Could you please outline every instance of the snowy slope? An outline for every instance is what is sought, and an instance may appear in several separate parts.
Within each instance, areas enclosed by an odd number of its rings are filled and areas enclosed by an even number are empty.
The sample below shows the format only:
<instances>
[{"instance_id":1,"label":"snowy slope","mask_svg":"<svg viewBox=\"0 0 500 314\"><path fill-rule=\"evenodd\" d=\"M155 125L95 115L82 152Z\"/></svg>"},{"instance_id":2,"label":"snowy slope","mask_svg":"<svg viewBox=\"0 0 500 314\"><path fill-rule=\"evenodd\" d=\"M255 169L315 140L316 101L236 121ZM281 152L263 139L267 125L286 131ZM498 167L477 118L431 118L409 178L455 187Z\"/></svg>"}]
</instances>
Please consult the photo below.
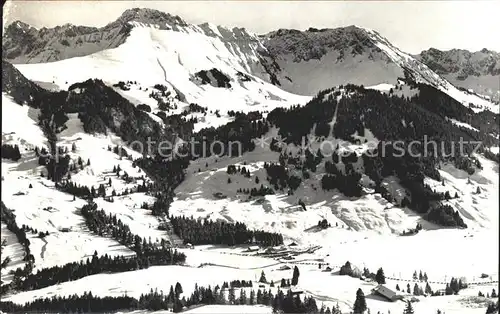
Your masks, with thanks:
<instances>
[{"instance_id":1,"label":"snowy slope","mask_svg":"<svg viewBox=\"0 0 500 314\"><path fill-rule=\"evenodd\" d=\"M408 69L414 76L417 82L432 85L444 92L461 103L465 106L470 108L476 112L479 112L485 110L489 110L495 113L499 113L499 105L495 104L488 100L480 97L474 94L470 94L460 90L434 72L427 66L408 54L403 52L393 45L390 42L375 31L368 29L364 29L368 34L377 47L386 53L391 59L395 63L404 69Z\"/></svg>"},{"instance_id":2,"label":"snowy slope","mask_svg":"<svg viewBox=\"0 0 500 314\"><path fill-rule=\"evenodd\" d=\"M87 56L68 59L51 63L29 64L20 64L14 65L28 78L35 81L53 83L66 90L71 84L93 78L101 79L110 85L123 81L134 81L141 85L143 92L122 92L140 103L152 104L147 89L157 84L165 85L178 94L184 105L196 103L213 111L219 110L224 117L229 110L246 112L256 110L264 111L307 102L311 98L288 93L252 74L258 63L257 51L259 43L249 41L240 46L234 34L225 30L224 35L206 35L209 29L222 31L225 29L206 26L206 30L199 26L189 25L176 31L155 28L154 26L131 22L134 26L125 43L116 48L101 51ZM215 87L209 84L203 85L195 81L195 74L203 69L207 71L216 68L230 78L231 87L225 88ZM228 119L215 119L214 126L225 123ZM249 81L242 80L238 72L248 75ZM179 110L183 109L181 104Z\"/></svg>"},{"instance_id":3,"label":"snowy slope","mask_svg":"<svg viewBox=\"0 0 500 314\"><path fill-rule=\"evenodd\" d=\"M25 263L23 260L25 254L23 246L19 243L14 233L11 232L3 222L1 224L1 241L5 241L6 246L2 250L2 263L6 257L10 257L10 261L5 268L2 268L1 273L1 279L3 285L12 281L13 275L9 272L15 270L20 267L23 268Z\"/></svg>"},{"instance_id":4,"label":"snowy slope","mask_svg":"<svg viewBox=\"0 0 500 314\"><path fill-rule=\"evenodd\" d=\"M2 143L9 144L21 144L31 146L40 146L38 147L46 146L46 139L41 129L37 126L38 120L38 110L32 108L27 106L22 106L14 102L12 98L6 94L2 92Z\"/></svg>"}]
</instances>

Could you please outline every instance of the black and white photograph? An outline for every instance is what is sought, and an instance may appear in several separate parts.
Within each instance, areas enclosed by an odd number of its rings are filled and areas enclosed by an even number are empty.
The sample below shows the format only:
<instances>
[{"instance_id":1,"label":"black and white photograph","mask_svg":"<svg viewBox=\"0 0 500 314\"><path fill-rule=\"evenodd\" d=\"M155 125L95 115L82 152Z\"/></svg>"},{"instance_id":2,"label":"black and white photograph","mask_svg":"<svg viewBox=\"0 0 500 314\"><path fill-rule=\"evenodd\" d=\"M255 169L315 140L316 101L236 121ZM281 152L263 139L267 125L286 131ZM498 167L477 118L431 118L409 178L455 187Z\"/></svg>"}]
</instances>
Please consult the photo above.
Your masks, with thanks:
<instances>
[{"instance_id":1,"label":"black and white photograph","mask_svg":"<svg viewBox=\"0 0 500 314\"><path fill-rule=\"evenodd\" d=\"M7 0L3 5L2 45L1 250L0 313L231 314L499 314L500 18L500 1L249 1Z\"/></svg>"}]
</instances>

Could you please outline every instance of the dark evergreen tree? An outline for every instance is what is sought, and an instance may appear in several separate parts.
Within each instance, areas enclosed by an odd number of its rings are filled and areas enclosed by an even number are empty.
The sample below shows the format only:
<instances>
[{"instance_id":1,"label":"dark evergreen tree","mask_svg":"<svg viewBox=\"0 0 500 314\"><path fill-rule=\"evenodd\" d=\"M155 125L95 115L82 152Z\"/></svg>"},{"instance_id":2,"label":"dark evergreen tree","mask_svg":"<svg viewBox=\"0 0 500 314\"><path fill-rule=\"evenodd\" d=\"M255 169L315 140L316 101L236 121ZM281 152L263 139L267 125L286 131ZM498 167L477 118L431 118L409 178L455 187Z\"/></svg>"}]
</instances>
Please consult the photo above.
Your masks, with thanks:
<instances>
[{"instance_id":1,"label":"dark evergreen tree","mask_svg":"<svg viewBox=\"0 0 500 314\"><path fill-rule=\"evenodd\" d=\"M385 284L386 282L384 273L382 268L379 268L375 276L375 279L378 284Z\"/></svg>"},{"instance_id":2,"label":"dark evergreen tree","mask_svg":"<svg viewBox=\"0 0 500 314\"><path fill-rule=\"evenodd\" d=\"M267 279L266 279L264 271L262 271L261 274L259 281L259 282L263 283L267 283Z\"/></svg>"},{"instance_id":3,"label":"dark evergreen tree","mask_svg":"<svg viewBox=\"0 0 500 314\"><path fill-rule=\"evenodd\" d=\"M299 270L297 266L295 266L293 272L293 274L291 283L294 287L295 286L299 283L298 282L300 274Z\"/></svg>"},{"instance_id":4,"label":"dark evergreen tree","mask_svg":"<svg viewBox=\"0 0 500 314\"><path fill-rule=\"evenodd\" d=\"M178 298L183 292L183 290L181 285L178 281L175 286L174 292L175 290L175 294Z\"/></svg>"},{"instance_id":5,"label":"dark evergreen tree","mask_svg":"<svg viewBox=\"0 0 500 314\"><path fill-rule=\"evenodd\" d=\"M403 313L406 314L414 314L414 310L413 309L412 304L409 300L408 302L407 300L405 309Z\"/></svg>"},{"instance_id":6,"label":"dark evergreen tree","mask_svg":"<svg viewBox=\"0 0 500 314\"><path fill-rule=\"evenodd\" d=\"M356 297L353 307L353 313L356 314L362 314L367 310L366 299L365 301L365 296L362 290L360 288L357 290Z\"/></svg>"}]
</instances>

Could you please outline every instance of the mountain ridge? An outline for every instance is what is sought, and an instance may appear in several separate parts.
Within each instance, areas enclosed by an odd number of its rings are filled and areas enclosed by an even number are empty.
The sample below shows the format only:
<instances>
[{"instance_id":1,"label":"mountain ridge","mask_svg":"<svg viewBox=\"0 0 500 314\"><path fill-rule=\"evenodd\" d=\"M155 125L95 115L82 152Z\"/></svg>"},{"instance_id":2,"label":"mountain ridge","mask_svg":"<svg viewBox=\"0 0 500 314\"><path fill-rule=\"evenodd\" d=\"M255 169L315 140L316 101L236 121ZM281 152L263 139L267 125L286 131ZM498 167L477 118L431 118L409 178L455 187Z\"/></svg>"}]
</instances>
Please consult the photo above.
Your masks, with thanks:
<instances>
[{"instance_id":1,"label":"mountain ridge","mask_svg":"<svg viewBox=\"0 0 500 314\"><path fill-rule=\"evenodd\" d=\"M424 56L438 54L431 50L434 53L414 56L403 52L376 31L354 25L344 27L318 29L311 27L304 31L282 28L263 35L257 35L239 27L228 28L208 23L196 25L188 23L178 16L152 9L142 8L127 9L115 20L100 28L81 26L67 24L49 29L45 28L38 30L22 22L16 21L8 26L3 38L4 46L3 57L13 63L32 63L51 62L89 55L103 50L116 48L126 41L134 27L147 27L159 30L193 34L201 34L219 40L233 49L253 51L253 56L258 58L248 70L252 74L285 90L295 94L311 96L322 90L332 86L350 83L370 86L382 83L396 84L399 78L405 77L409 71L417 81L425 81L436 86L442 86L454 94L458 93L436 74L430 72L435 70L456 86L476 91L490 99L500 98L500 91L495 92L497 86L491 78L471 78L466 82L454 78L450 71L439 71L447 66L439 59ZM479 110L487 105L481 100L468 95L465 104L473 103ZM499 63L490 64L491 74L500 73ZM473 74L478 71L467 71Z\"/></svg>"}]
</instances>

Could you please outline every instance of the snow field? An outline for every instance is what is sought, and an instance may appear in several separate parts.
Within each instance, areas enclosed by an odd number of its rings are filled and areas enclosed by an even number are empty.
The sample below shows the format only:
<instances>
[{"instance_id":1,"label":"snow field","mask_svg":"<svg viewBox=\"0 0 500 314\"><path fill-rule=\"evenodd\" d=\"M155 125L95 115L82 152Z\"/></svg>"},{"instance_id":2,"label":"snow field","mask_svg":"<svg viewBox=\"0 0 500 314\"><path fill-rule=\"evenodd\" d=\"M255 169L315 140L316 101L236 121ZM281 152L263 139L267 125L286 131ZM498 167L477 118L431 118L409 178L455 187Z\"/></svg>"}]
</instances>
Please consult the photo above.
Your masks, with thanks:
<instances>
[{"instance_id":1,"label":"snow field","mask_svg":"<svg viewBox=\"0 0 500 314\"><path fill-rule=\"evenodd\" d=\"M2 143L9 144L22 144L28 146L46 146L46 139L42 131L38 126L38 110L26 106L22 106L14 102L12 98L5 93L2 93Z\"/></svg>"},{"instance_id":2,"label":"snow field","mask_svg":"<svg viewBox=\"0 0 500 314\"><path fill-rule=\"evenodd\" d=\"M121 157L112 151L107 151L110 145L112 150L117 145L123 147L127 152L134 159L142 157L142 155L126 147L121 139L113 133L108 131L108 135L91 135L84 132L82 124L76 114L69 114L69 122L66 122L67 129L60 133L58 145L67 148L72 159L75 164L80 156L84 166L83 170L78 169L77 165L78 172L71 175L71 181L80 185L84 185L89 187L93 186L97 189L100 184L104 184L106 191L106 195L110 196L114 189L116 193L120 193L127 189L134 189L143 183L142 177L144 176L146 181L151 181L139 167L134 167L131 160L126 157ZM113 171L113 166L119 166L121 169L120 175L122 176L125 172L131 177L135 179L134 182L127 183L116 175ZM72 144L74 143L76 147L76 151L72 153ZM112 185L108 186L109 179L111 179ZM90 166L86 165L90 159Z\"/></svg>"},{"instance_id":3,"label":"snow field","mask_svg":"<svg viewBox=\"0 0 500 314\"><path fill-rule=\"evenodd\" d=\"M40 269L82 260L92 256L95 250L100 255L107 254L111 256L120 255L134 255L135 253L111 239L94 236L87 228L83 217L78 214L78 211L86 202L78 198L74 201L71 195L58 191L53 187L53 183L43 178L23 175L17 177L21 173L12 172L4 178L10 183L2 187L2 199L6 206L14 212L18 226L26 225L41 232L49 232L48 236L41 238L27 231L31 253L35 258L35 269ZM29 188L30 183L34 188ZM3 167L7 166L2 162Z\"/></svg>"},{"instance_id":4,"label":"snow field","mask_svg":"<svg viewBox=\"0 0 500 314\"><path fill-rule=\"evenodd\" d=\"M7 256L10 258L10 261L5 268L3 268L1 272L1 276L2 284L5 284L11 282L13 278L13 275L9 274L10 271L14 271L18 268L23 268L25 263L24 263L23 259L25 255L23 246L18 242L16 235L7 229L7 225L2 222L1 225L1 241L6 241L6 245L2 250L1 262L3 262Z\"/></svg>"}]
</instances>

